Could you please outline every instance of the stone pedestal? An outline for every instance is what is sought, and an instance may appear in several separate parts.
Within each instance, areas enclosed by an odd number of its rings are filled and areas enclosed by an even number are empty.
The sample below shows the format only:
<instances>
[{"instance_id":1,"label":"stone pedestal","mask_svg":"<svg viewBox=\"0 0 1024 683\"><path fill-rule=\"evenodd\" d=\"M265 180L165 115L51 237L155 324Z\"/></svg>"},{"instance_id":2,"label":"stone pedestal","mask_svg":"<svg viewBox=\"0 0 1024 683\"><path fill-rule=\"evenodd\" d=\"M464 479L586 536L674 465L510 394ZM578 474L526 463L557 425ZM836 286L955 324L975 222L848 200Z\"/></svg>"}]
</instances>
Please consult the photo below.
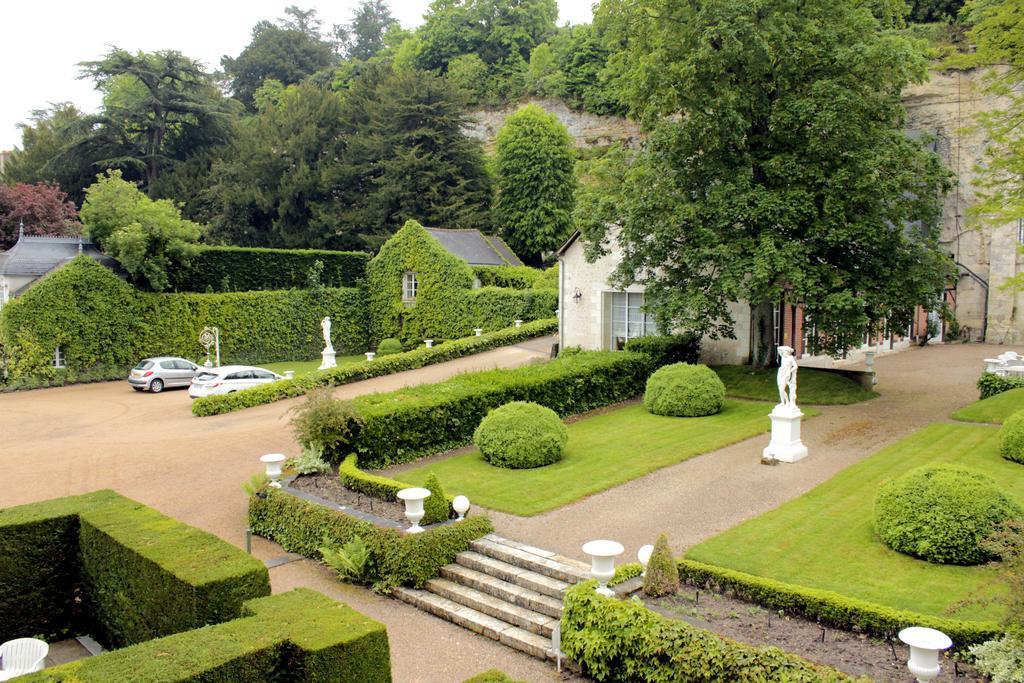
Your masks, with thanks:
<instances>
[{"instance_id":1,"label":"stone pedestal","mask_svg":"<svg viewBox=\"0 0 1024 683\"><path fill-rule=\"evenodd\" d=\"M777 404L769 416L772 422L771 439L769 444L763 451L763 459L791 463L802 459L808 455L808 449L802 442L800 432L803 414L797 406Z\"/></svg>"},{"instance_id":2,"label":"stone pedestal","mask_svg":"<svg viewBox=\"0 0 1024 683\"><path fill-rule=\"evenodd\" d=\"M336 360L335 358L336 354L333 348L327 348L322 351L322 362L318 369L322 370L336 367Z\"/></svg>"}]
</instances>

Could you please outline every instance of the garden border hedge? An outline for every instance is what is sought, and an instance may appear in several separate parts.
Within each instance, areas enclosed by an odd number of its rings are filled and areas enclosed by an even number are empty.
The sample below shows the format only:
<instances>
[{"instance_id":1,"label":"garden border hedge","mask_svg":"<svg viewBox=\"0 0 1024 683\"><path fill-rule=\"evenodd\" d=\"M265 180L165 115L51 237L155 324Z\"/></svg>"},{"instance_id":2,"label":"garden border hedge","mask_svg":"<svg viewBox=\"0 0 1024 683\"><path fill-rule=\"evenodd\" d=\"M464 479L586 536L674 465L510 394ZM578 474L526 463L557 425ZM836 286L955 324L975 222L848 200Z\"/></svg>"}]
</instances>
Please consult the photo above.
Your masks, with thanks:
<instances>
[{"instance_id":1,"label":"garden border hedge","mask_svg":"<svg viewBox=\"0 0 1024 683\"><path fill-rule=\"evenodd\" d=\"M170 271L172 289L183 292L231 292L304 288L308 287L308 275L316 260L324 264L320 283L328 287L355 287L363 280L370 255L364 252L306 249L288 249L221 246L201 246L188 266Z\"/></svg>"},{"instance_id":2,"label":"garden border hedge","mask_svg":"<svg viewBox=\"0 0 1024 683\"><path fill-rule=\"evenodd\" d=\"M188 526L108 489L88 494L62 498L0 510L0 584L8 588L0 593L0 642L17 637L40 635L49 640L89 633L107 647L119 647L238 617L243 601L270 594L269 575L263 563L213 535Z\"/></svg>"},{"instance_id":3,"label":"garden border hedge","mask_svg":"<svg viewBox=\"0 0 1024 683\"><path fill-rule=\"evenodd\" d=\"M225 413L303 395L316 388L336 386L431 365L517 343L557 331L557 319L551 318L526 323L518 328L512 327L489 333L450 341L428 349L424 347L401 353L378 358L371 362L364 361L312 373L295 379L278 381L270 384L225 395L198 398L192 405L193 414L200 417Z\"/></svg>"},{"instance_id":4,"label":"garden border hedge","mask_svg":"<svg viewBox=\"0 0 1024 683\"><path fill-rule=\"evenodd\" d=\"M250 600L243 604L241 617L227 622L171 635L44 670L19 679L31 683L70 681L85 683L106 683L110 681L132 681L136 683L196 683L213 680L228 681L329 681L341 683L386 683L391 681L389 643L384 625L344 605L308 588L297 588L286 593Z\"/></svg>"},{"instance_id":5,"label":"garden border hedge","mask_svg":"<svg viewBox=\"0 0 1024 683\"><path fill-rule=\"evenodd\" d=\"M439 575L440 568L452 562L458 553L469 549L471 541L493 531L493 525L487 517L475 516L425 530L418 534L405 534L395 528L383 528L277 489L265 489L249 499L249 524L253 533L276 542L289 552L296 552L311 559L320 560L319 548L324 545L325 537L332 545L341 546L359 535L370 552L371 576L375 588L386 590L399 585L421 587L426 581Z\"/></svg>"},{"instance_id":6,"label":"garden border hedge","mask_svg":"<svg viewBox=\"0 0 1024 683\"><path fill-rule=\"evenodd\" d=\"M1024 387L1024 377L1002 377L993 373L983 372L979 378L976 385L980 394L979 398L984 399L989 398L1003 392L1016 388Z\"/></svg>"},{"instance_id":7,"label":"garden border hedge","mask_svg":"<svg viewBox=\"0 0 1024 683\"><path fill-rule=\"evenodd\" d=\"M358 468L358 457L354 454L350 454L343 460L338 469L339 478L343 486L365 495L387 501L396 501L398 491L413 486L393 479L367 473ZM454 497L446 494L450 512Z\"/></svg>"}]
</instances>

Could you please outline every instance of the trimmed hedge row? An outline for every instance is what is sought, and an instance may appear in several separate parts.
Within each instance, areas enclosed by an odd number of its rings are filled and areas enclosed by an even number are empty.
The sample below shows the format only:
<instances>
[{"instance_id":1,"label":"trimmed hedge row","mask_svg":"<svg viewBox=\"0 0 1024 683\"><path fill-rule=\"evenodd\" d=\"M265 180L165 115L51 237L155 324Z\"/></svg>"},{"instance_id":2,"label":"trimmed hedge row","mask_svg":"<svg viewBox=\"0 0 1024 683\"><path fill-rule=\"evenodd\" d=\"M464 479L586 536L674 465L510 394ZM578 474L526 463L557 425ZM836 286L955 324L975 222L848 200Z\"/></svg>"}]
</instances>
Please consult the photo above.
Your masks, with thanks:
<instances>
[{"instance_id":1,"label":"trimmed hedge row","mask_svg":"<svg viewBox=\"0 0 1024 683\"><path fill-rule=\"evenodd\" d=\"M565 654L580 666L583 672L598 681L647 682L656 683L703 681L771 681L802 682L849 681L854 679L832 668L819 665L775 647L753 647L724 638L681 621L667 618L634 601L622 601L598 595L595 590L596 582L591 580L571 588L565 596L561 628L561 647Z\"/></svg>"},{"instance_id":2,"label":"trimmed hedge row","mask_svg":"<svg viewBox=\"0 0 1024 683\"><path fill-rule=\"evenodd\" d=\"M398 491L413 486L393 479L367 473L359 469L357 455L351 454L345 458L338 468L339 478L343 486L368 496L388 501L396 501ZM449 511L448 517L451 517L453 496L446 495Z\"/></svg>"},{"instance_id":3,"label":"trimmed hedge row","mask_svg":"<svg viewBox=\"0 0 1024 683\"><path fill-rule=\"evenodd\" d=\"M468 549L470 542L494 530L489 518L478 516L428 529L418 534L405 534L393 528L383 528L276 489L267 489L249 498L249 525L254 533L274 541L290 552L296 552L312 559L322 559L319 550L326 542L339 547L359 535L370 552L370 577L376 588L385 590L398 585L420 587L428 580L437 576L441 567L454 561L455 555Z\"/></svg>"},{"instance_id":4,"label":"trimmed hedge row","mask_svg":"<svg viewBox=\"0 0 1024 683\"><path fill-rule=\"evenodd\" d=\"M827 626L848 630L858 630L879 637L892 636L906 626L926 626L940 630L949 636L957 648L986 641L999 635L1002 630L996 622L969 621L925 615L896 609L849 597L831 591L800 586L681 558L678 562L681 578L689 584L713 587L720 591L729 591L737 597L771 609L780 609L809 618Z\"/></svg>"},{"instance_id":5,"label":"trimmed hedge row","mask_svg":"<svg viewBox=\"0 0 1024 683\"><path fill-rule=\"evenodd\" d=\"M993 373L983 372L976 385L980 393L980 399L985 399L1011 389L1024 387L1024 377L1002 377Z\"/></svg>"},{"instance_id":6,"label":"trimmed hedge row","mask_svg":"<svg viewBox=\"0 0 1024 683\"><path fill-rule=\"evenodd\" d=\"M193 402L192 411L197 417L220 414L303 395L316 388L335 386L418 368L520 342L557 331L557 319L546 319L524 324L519 328L507 328L499 331L446 342L429 349L422 346L411 351L379 357L371 362L361 362L312 373L290 380L284 380L230 394L200 398Z\"/></svg>"},{"instance_id":7,"label":"trimmed hedge row","mask_svg":"<svg viewBox=\"0 0 1024 683\"><path fill-rule=\"evenodd\" d=\"M337 426L337 441L347 451L356 453L365 467L378 469L469 443L477 426L490 409L515 401L534 402L552 409L561 416L573 415L634 397L641 393L650 370L650 361L647 355L625 352L580 352L551 361L508 370L497 370L457 375L441 383L411 387L387 393L364 395L351 400L355 419Z\"/></svg>"},{"instance_id":8,"label":"trimmed hedge row","mask_svg":"<svg viewBox=\"0 0 1024 683\"><path fill-rule=\"evenodd\" d=\"M516 320L530 321L549 318L554 315L557 305L558 291L548 289L533 289L521 290L487 287L463 293L467 299L469 327L465 330L465 334L471 333L471 328L481 328L488 331L510 325Z\"/></svg>"},{"instance_id":9,"label":"trimmed hedge row","mask_svg":"<svg viewBox=\"0 0 1024 683\"><path fill-rule=\"evenodd\" d=\"M41 634L47 641L85 633L93 634L105 647L120 647L238 617L243 601L270 593L268 572L262 563L219 538L181 523L109 490L0 510L0 586L0 641Z\"/></svg>"},{"instance_id":10,"label":"trimmed hedge row","mask_svg":"<svg viewBox=\"0 0 1024 683\"><path fill-rule=\"evenodd\" d=\"M330 287L355 287L363 279L370 255L366 253L328 250L253 248L226 246L200 247L188 266L170 272L172 289L184 292L228 292L306 288L310 271L316 261L320 261L324 267L320 277L321 284Z\"/></svg>"},{"instance_id":11,"label":"trimmed hedge row","mask_svg":"<svg viewBox=\"0 0 1024 683\"><path fill-rule=\"evenodd\" d=\"M533 288L537 282L543 278L545 271L527 266L506 266L472 266L473 273L483 287L495 287L525 290Z\"/></svg>"},{"instance_id":12,"label":"trimmed hedge row","mask_svg":"<svg viewBox=\"0 0 1024 683\"><path fill-rule=\"evenodd\" d=\"M327 681L342 683L386 683L391 681L388 637L384 625L305 587L290 592L248 601L242 607L241 617L228 622L164 637L48 669L19 679L28 683L58 682L105 683L112 681L132 681L136 683L199 683L205 681Z\"/></svg>"},{"instance_id":13,"label":"trimmed hedge row","mask_svg":"<svg viewBox=\"0 0 1024 683\"><path fill-rule=\"evenodd\" d=\"M655 367L678 363L684 363L695 364L699 363L701 337L687 334L679 334L677 335L659 335L635 338L628 341L624 350L650 355Z\"/></svg>"}]
</instances>

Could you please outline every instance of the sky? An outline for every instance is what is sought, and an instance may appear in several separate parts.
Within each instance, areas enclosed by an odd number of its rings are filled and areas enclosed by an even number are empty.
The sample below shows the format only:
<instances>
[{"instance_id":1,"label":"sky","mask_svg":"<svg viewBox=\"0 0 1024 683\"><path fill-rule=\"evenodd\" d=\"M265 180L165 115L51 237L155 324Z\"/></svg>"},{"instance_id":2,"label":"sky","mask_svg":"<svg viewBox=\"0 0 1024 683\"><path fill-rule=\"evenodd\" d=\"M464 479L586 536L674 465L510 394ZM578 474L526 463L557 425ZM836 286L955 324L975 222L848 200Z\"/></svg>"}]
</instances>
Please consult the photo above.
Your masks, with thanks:
<instances>
[{"instance_id":1,"label":"sky","mask_svg":"<svg viewBox=\"0 0 1024 683\"><path fill-rule=\"evenodd\" d=\"M218 68L221 55L236 56L250 40L251 29L257 21L283 16L283 8L293 3L304 9L314 7L326 26L348 22L358 0L307 1L297 0L238 0L229 3L218 0L179 0L169 3L98 0L34 0L22 1L0 0L0 69L0 151L20 145L21 135L17 123L27 120L33 110L46 108L51 103L69 101L88 112L95 111L101 101L90 80L78 80L78 62L97 59L113 45L130 51L174 49L203 62L210 69ZM406 29L419 25L430 0L389 0L392 13ZM592 0L559 0L559 24L590 22Z\"/></svg>"}]
</instances>

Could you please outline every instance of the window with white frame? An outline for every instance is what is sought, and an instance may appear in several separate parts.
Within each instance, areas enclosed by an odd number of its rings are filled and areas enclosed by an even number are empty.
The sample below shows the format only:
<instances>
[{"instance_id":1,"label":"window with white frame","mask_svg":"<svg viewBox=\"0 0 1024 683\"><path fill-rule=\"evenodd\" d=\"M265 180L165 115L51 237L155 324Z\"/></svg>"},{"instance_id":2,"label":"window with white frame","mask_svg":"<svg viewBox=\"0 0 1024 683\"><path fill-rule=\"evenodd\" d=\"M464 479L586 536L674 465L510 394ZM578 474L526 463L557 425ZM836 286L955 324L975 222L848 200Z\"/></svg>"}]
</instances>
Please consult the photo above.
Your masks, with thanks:
<instances>
[{"instance_id":1,"label":"window with white frame","mask_svg":"<svg viewBox=\"0 0 1024 683\"><path fill-rule=\"evenodd\" d=\"M648 313L642 310L644 303L644 294L631 292L612 292L611 297L611 333L610 348L614 350L622 350L630 339L659 334L654 318Z\"/></svg>"},{"instance_id":2,"label":"window with white frame","mask_svg":"<svg viewBox=\"0 0 1024 683\"><path fill-rule=\"evenodd\" d=\"M415 302L417 291L417 283L416 274L411 271L405 271L403 278L403 293L402 298L403 302L410 303Z\"/></svg>"},{"instance_id":3,"label":"window with white frame","mask_svg":"<svg viewBox=\"0 0 1024 683\"><path fill-rule=\"evenodd\" d=\"M54 354L53 363L53 367L58 368L65 368L66 366L64 353L58 345L55 350Z\"/></svg>"}]
</instances>

